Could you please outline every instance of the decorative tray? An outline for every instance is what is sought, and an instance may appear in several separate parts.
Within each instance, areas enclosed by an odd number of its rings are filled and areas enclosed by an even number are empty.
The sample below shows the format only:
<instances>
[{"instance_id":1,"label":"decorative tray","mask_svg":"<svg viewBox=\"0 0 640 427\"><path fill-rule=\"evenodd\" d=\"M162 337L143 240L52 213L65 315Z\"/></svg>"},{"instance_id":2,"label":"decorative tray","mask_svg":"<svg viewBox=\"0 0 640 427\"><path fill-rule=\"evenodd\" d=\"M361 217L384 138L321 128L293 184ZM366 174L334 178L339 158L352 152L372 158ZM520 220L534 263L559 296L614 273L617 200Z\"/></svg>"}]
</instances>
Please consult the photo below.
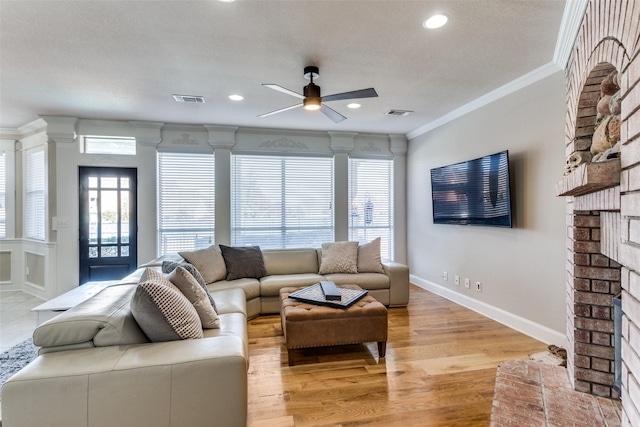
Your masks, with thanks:
<instances>
[{"instance_id":1,"label":"decorative tray","mask_svg":"<svg viewBox=\"0 0 640 427\"><path fill-rule=\"evenodd\" d=\"M320 284L318 283L290 294L289 297L304 302L313 304L345 309L349 307L368 294L367 290L338 287L341 294L341 300L327 300L325 297Z\"/></svg>"}]
</instances>

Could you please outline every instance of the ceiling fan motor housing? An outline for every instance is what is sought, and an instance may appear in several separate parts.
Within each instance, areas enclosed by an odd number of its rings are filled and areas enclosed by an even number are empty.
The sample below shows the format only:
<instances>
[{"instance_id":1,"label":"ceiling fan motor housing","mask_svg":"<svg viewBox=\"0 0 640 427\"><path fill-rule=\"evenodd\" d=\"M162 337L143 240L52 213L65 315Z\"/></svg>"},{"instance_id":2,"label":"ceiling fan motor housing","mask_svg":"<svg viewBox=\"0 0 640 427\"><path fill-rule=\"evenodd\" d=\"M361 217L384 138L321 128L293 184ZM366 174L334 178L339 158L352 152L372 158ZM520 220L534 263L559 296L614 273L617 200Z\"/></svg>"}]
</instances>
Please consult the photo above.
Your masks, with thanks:
<instances>
[{"instance_id":1,"label":"ceiling fan motor housing","mask_svg":"<svg viewBox=\"0 0 640 427\"><path fill-rule=\"evenodd\" d=\"M303 90L303 95L307 98L319 98L321 97L320 86L314 84L314 83L310 83L304 87Z\"/></svg>"}]
</instances>

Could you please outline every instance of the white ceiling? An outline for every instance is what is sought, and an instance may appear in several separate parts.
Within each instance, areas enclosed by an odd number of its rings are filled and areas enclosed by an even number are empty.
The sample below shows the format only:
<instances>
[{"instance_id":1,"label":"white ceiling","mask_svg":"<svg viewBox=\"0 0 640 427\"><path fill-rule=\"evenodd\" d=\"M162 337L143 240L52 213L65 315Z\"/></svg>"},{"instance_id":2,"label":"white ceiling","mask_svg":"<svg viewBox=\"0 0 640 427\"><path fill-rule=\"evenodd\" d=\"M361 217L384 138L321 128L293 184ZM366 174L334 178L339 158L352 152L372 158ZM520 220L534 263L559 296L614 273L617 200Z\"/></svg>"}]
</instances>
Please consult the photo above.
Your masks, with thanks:
<instances>
[{"instance_id":1,"label":"white ceiling","mask_svg":"<svg viewBox=\"0 0 640 427\"><path fill-rule=\"evenodd\" d=\"M406 134L531 71L552 61L565 4L564 0L477 0L403 1L237 0L234 4L215 1L0 1L0 128L18 128L46 114L87 118L298 129ZM275 83L300 93L307 82L302 76L305 65L318 65L323 95L371 87L375 87L380 97L361 100L362 108L355 110L347 108L348 101L334 101L327 104L349 118L338 125L319 112L309 112L299 108L264 118L257 115L298 103L297 98L263 87L261 83ZM448 25L438 30L424 30L421 22L435 12L445 13L450 17ZM206 104L175 103L171 94L202 95ZM408 117L384 116L388 109L414 110ZM235 102L226 98L231 94L242 94L245 101Z\"/></svg>"}]
</instances>

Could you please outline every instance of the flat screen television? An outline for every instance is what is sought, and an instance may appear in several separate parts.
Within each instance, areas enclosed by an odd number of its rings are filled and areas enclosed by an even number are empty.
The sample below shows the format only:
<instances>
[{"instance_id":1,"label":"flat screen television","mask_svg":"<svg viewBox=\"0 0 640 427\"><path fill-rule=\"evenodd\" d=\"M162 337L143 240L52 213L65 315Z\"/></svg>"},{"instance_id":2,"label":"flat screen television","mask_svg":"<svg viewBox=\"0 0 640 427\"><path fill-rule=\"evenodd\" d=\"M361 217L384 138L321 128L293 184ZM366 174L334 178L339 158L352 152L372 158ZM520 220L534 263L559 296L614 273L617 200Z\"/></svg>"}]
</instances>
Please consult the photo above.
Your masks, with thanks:
<instances>
[{"instance_id":1,"label":"flat screen television","mask_svg":"<svg viewBox=\"0 0 640 427\"><path fill-rule=\"evenodd\" d=\"M508 151L503 151L498 153L467 161L437 168L431 169L431 178L433 213L433 224L447 224L512 227L509 163Z\"/></svg>"}]
</instances>

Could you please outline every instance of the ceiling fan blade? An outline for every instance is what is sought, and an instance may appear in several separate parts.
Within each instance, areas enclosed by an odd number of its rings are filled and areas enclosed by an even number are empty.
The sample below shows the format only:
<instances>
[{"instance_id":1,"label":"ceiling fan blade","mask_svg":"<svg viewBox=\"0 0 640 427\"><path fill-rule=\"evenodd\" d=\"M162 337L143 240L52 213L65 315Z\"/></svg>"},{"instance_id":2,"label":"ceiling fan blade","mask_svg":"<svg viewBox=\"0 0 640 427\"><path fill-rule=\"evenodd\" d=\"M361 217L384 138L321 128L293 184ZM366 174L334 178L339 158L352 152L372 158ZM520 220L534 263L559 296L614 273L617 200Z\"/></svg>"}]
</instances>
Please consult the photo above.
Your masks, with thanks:
<instances>
[{"instance_id":1,"label":"ceiling fan blade","mask_svg":"<svg viewBox=\"0 0 640 427\"><path fill-rule=\"evenodd\" d=\"M277 91L302 99L304 99L304 95L298 93L294 91L288 89L276 84L261 84L264 86Z\"/></svg>"},{"instance_id":2,"label":"ceiling fan blade","mask_svg":"<svg viewBox=\"0 0 640 427\"><path fill-rule=\"evenodd\" d=\"M262 118L260 117L265 117L279 113L302 106L304 104L300 103L287 107L283 108L273 111L257 116L257 117Z\"/></svg>"},{"instance_id":3,"label":"ceiling fan blade","mask_svg":"<svg viewBox=\"0 0 640 427\"><path fill-rule=\"evenodd\" d=\"M346 119L346 117L334 110L327 106L323 104L321 106L321 112L331 119L333 122L338 123Z\"/></svg>"},{"instance_id":4,"label":"ceiling fan blade","mask_svg":"<svg viewBox=\"0 0 640 427\"><path fill-rule=\"evenodd\" d=\"M364 89L330 95L322 97L323 102L329 101L342 100L353 99L374 97L378 97L378 95L374 88L368 88Z\"/></svg>"}]
</instances>

